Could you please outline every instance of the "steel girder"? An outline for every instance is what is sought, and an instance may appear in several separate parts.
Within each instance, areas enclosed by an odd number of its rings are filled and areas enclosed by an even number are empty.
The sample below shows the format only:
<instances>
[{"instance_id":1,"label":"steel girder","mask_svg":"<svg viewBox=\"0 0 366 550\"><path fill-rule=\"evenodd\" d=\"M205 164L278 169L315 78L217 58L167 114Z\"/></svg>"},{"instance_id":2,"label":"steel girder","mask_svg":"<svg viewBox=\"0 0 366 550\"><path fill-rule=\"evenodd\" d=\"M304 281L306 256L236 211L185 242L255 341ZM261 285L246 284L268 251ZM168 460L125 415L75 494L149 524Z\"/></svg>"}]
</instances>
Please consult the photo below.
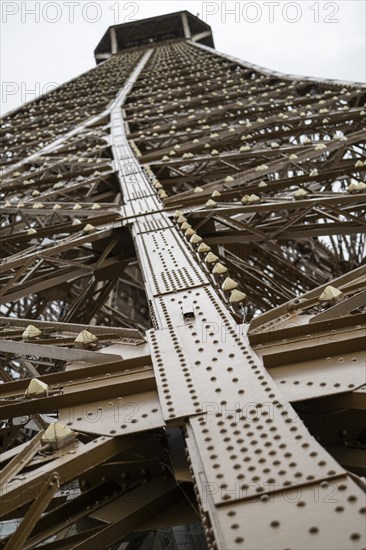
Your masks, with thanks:
<instances>
[{"instance_id":1,"label":"steel girder","mask_svg":"<svg viewBox=\"0 0 366 550\"><path fill-rule=\"evenodd\" d=\"M364 231L366 154L364 133L366 88L361 85L289 77L255 67L188 40L175 40L149 47L135 47L114 56L86 74L3 118L1 133L6 146L2 158L1 360L1 511L7 548L33 548L44 542L44 548L104 548L152 529L201 521L208 548L228 550L250 548L364 548L364 506L362 446L364 309L365 304Z\"/></svg>"}]
</instances>

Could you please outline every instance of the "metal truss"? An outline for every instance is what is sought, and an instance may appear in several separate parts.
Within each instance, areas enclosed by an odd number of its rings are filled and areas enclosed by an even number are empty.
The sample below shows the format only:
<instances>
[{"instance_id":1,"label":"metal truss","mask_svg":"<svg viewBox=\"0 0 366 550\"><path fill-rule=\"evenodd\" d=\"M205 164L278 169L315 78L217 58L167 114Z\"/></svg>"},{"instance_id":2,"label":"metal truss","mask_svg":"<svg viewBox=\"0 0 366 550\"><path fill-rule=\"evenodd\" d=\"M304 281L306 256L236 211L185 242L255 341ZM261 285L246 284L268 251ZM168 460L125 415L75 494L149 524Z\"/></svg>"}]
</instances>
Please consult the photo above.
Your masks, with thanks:
<instances>
[{"instance_id":1,"label":"metal truss","mask_svg":"<svg viewBox=\"0 0 366 550\"><path fill-rule=\"evenodd\" d=\"M132 44L133 30L129 25L126 47L112 39L113 52L96 50L97 59L107 59L92 70L3 118L1 168L1 387L1 546L8 549L137 548L139 542L152 545L170 527L178 549L193 528L197 547L219 550L289 549L364 549L364 409L365 265L366 86L281 75L226 56L201 43L198 27L195 39L188 26L198 23L182 14L183 35L176 21L175 36L159 36L159 42ZM154 32L167 28L156 18ZM211 39L205 26L203 41Z\"/></svg>"}]
</instances>

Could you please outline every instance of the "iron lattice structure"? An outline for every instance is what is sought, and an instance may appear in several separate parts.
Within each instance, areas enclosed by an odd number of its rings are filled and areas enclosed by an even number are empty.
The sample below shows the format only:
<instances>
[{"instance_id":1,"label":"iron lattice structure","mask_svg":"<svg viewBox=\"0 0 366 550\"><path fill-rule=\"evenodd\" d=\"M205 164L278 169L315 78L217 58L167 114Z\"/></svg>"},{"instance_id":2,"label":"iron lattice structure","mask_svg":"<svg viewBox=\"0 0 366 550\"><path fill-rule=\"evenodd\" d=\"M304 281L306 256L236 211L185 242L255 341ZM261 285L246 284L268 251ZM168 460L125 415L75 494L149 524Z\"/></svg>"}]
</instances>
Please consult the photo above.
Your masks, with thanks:
<instances>
[{"instance_id":1,"label":"iron lattice structure","mask_svg":"<svg viewBox=\"0 0 366 550\"><path fill-rule=\"evenodd\" d=\"M365 85L292 77L260 68L214 51L211 29L186 11L110 29L96 49L96 68L2 118L1 245L1 489L2 545L9 549L149 548L168 536L172 548L247 549L364 549L363 445L362 415L365 389L363 374L366 134Z\"/></svg>"}]
</instances>

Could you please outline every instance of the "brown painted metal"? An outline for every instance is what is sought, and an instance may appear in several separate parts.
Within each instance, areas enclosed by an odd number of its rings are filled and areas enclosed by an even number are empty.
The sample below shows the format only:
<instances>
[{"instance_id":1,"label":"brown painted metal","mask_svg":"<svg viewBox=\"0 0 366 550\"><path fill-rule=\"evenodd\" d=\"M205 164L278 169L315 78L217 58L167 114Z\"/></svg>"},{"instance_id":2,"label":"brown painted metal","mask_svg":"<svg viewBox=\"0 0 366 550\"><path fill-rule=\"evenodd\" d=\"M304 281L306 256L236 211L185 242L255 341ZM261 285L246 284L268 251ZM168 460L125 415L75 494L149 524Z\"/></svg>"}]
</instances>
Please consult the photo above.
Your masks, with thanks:
<instances>
[{"instance_id":1,"label":"brown painted metal","mask_svg":"<svg viewBox=\"0 0 366 550\"><path fill-rule=\"evenodd\" d=\"M95 51L99 66L34 102L29 103L2 119L0 138L5 146L1 158L1 335L0 438L1 518L12 521L1 541L9 548L104 548L161 527L200 522L209 549L364 549L363 447L365 300L365 265L366 86L359 84L295 77L272 72L214 51L210 28L186 11L110 29ZM46 443L47 428L56 422L62 425L54 444ZM27 392L33 378L39 393Z\"/></svg>"}]
</instances>

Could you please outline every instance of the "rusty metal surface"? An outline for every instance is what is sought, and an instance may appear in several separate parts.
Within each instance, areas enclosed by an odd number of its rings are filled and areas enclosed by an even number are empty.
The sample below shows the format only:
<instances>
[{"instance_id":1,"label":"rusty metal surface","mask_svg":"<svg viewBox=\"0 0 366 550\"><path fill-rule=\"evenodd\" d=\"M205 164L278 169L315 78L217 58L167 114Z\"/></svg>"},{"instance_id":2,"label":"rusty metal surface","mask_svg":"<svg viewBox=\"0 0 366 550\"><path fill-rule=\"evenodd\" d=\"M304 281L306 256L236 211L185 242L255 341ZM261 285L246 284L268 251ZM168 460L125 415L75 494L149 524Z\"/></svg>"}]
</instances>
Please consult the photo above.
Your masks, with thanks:
<instances>
[{"instance_id":1,"label":"rusty metal surface","mask_svg":"<svg viewBox=\"0 0 366 550\"><path fill-rule=\"evenodd\" d=\"M98 67L3 118L0 134L6 146L0 160L3 178L0 188L1 223L0 412L2 545L8 548L106 548L150 530L200 521L209 550L336 548L364 549L364 446L362 416L365 406L364 348L365 330L365 151L366 86L282 75L227 56L204 45L211 36L191 35L185 11L178 18L185 35L153 43L113 50ZM162 20L155 20L157 34Z\"/></svg>"}]
</instances>

